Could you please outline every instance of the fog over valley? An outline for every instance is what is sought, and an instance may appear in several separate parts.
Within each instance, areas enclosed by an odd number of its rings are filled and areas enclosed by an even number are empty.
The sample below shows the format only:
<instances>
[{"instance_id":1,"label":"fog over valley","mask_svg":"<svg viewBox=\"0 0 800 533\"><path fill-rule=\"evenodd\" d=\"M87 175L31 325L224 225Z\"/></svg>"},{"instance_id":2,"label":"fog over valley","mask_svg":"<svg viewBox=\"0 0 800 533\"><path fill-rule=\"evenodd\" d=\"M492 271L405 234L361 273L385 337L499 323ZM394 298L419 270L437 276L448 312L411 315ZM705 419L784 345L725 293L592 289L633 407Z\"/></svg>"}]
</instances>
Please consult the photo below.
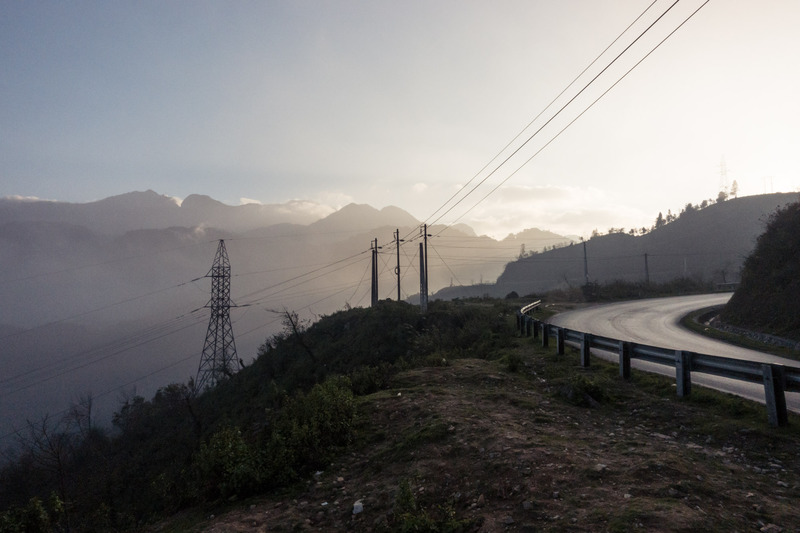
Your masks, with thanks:
<instances>
[{"instance_id":1,"label":"fog over valley","mask_svg":"<svg viewBox=\"0 0 800 533\"><path fill-rule=\"evenodd\" d=\"M329 214L308 201L272 206L228 206L207 197L191 196L181 203L152 191L125 194L84 205L8 198L0 200L0 263L6 275L0 287L6 305L0 309L0 362L3 377L0 381L0 432L7 436L27 418L63 411L82 394L94 395L97 420L107 422L121 398L135 394L149 397L159 387L172 382L185 382L196 375L209 317L210 280L205 277L211 267L219 239L225 240L232 267L231 296L236 307L230 311L238 354L246 363L254 358L261 343L282 328L282 313L289 309L307 321L349 306L370 305L369 252L373 239L386 248L380 255L380 298L396 298L396 249L390 249L397 228L403 237L419 236L419 222L402 209L391 207L378 210L366 205L351 205ZM535 229L501 241L478 235L462 224L451 228L431 227L430 290L494 280L521 249L536 250L562 243L568 238ZM401 290L404 299L419 292L418 243L401 246Z\"/></svg>"}]
</instances>

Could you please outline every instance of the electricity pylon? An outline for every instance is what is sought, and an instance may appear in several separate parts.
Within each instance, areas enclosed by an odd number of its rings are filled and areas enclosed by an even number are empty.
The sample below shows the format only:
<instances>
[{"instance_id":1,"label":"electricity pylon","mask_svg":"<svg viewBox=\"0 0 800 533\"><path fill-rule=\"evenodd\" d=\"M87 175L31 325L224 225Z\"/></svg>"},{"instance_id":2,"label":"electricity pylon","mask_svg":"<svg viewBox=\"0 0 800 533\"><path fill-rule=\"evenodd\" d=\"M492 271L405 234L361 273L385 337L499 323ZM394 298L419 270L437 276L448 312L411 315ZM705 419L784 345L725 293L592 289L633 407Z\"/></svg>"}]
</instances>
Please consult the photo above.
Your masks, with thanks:
<instances>
[{"instance_id":1,"label":"electricity pylon","mask_svg":"<svg viewBox=\"0 0 800 533\"><path fill-rule=\"evenodd\" d=\"M211 309L211 313L202 355L195 384L197 389L201 391L206 388L211 388L236 372L239 366L230 317L231 302L230 297L230 286L231 268L224 241L220 239L213 265L206 276L212 278L212 285L211 298L206 306Z\"/></svg>"}]
</instances>

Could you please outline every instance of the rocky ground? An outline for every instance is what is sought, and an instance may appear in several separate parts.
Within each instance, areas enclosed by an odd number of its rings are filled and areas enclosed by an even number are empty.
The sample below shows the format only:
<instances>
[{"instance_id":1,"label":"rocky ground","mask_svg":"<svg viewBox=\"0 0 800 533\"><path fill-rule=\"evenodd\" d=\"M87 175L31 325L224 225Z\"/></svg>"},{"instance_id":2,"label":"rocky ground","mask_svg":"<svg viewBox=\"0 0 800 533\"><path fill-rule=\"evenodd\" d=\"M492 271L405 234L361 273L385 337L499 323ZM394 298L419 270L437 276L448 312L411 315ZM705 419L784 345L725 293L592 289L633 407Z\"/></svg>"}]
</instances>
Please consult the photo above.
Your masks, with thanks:
<instances>
[{"instance_id":1,"label":"rocky ground","mask_svg":"<svg viewBox=\"0 0 800 533\"><path fill-rule=\"evenodd\" d=\"M618 380L613 367L581 369L574 353L559 359L521 339L513 362L462 359L397 375L391 389L360 399L357 442L337 462L287 493L228 504L224 510L204 510L202 519L183 530L210 532L269 531L650 531L800 531L800 421L793 416L790 428L769 428L762 407L693 391L693 398L680 400L669 391L673 385L663 378L635 376L631 383ZM161 529L180 530L174 523Z\"/></svg>"}]
</instances>

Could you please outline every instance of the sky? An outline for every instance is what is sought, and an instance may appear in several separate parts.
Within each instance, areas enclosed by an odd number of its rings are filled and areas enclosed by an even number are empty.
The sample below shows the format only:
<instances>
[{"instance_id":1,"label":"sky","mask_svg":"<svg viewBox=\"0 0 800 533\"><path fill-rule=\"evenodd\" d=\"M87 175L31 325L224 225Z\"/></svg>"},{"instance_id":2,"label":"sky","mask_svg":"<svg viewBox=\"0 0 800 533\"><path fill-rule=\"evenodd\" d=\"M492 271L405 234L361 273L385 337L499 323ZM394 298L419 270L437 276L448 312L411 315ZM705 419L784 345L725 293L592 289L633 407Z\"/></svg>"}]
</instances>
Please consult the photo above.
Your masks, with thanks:
<instances>
[{"instance_id":1,"label":"sky","mask_svg":"<svg viewBox=\"0 0 800 533\"><path fill-rule=\"evenodd\" d=\"M271 204L301 199L338 209L351 202L403 208L422 221L470 224L478 233L498 237L533 227L571 235L651 225L658 214L711 199L736 180L739 195L800 191L800 102L800 31L800 3L795 0L711 0L628 74L624 75L705 1L682 0L614 62L616 56L673 4L673 0L650 0L340 1L10 1L0 4L0 194L82 203L147 188L180 199L200 193L231 205L252 202ZM641 14L641 18L574 85L568 85ZM512 141L544 109L542 116Z\"/></svg>"}]
</instances>

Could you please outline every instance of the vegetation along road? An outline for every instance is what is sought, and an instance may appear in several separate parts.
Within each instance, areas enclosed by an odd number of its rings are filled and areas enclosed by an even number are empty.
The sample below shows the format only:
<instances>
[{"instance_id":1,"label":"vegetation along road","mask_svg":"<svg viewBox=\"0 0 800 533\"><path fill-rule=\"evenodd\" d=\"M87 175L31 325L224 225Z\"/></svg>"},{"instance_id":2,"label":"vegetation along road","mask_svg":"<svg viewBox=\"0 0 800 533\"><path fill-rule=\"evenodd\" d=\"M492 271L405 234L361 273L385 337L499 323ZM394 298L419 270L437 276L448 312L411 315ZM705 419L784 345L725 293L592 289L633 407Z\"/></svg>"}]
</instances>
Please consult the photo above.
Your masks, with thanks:
<instances>
[{"instance_id":1,"label":"vegetation along road","mask_svg":"<svg viewBox=\"0 0 800 533\"><path fill-rule=\"evenodd\" d=\"M681 318L694 310L726 303L730 297L731 293L725 293L640 300L601 305L564 312L551 318L550 322L558 326L608 337L661 347L678 349L713 355L794 366L798 366L797 362L769 354L728 344L690 331L680 325ZM762 386L713 376L698 374L692 378L694 383L737 395L764 403L764 390ZM674 376L674 369L641 361L632 361L632 367ZM800 413L800 394L786 393L787 408ZM616 359L616 354L593 350L593 354L610 359Z\"/></svg>"}]
</instances>

